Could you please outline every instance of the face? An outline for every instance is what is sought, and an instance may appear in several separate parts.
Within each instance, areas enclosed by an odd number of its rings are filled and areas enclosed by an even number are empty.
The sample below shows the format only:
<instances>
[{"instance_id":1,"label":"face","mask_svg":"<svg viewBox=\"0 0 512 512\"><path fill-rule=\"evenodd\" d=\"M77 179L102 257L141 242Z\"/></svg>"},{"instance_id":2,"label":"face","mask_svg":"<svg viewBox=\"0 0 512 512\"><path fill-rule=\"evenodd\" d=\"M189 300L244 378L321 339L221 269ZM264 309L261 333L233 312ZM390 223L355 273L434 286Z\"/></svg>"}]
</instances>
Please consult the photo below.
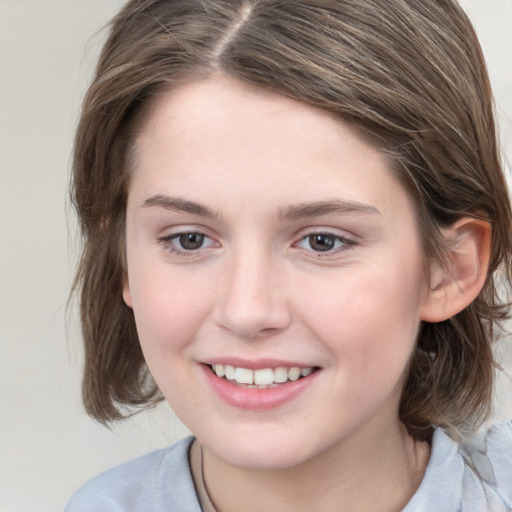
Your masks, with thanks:
<instances>
[{"instance_id":1,"label":"face","mask_svg":"<svg viewBox=\"0 0 512 512\"><path fill-rule=\"evenodd\" d=\"M133 308L142 349L151 372L170 405L187 426L214 453L228 463L242 467L273 468L294 466L357 438L370 439L398 425L398 405L405 372L415 341L427 294L420 243L412 201L392 173L386 157L362 141L347 125L308 105L227 78L217 77L185 85L160 97L146 120L136 143L136 157L129 187L126 230L127 270L123 299Z\"/></svg>"}]
</instances>

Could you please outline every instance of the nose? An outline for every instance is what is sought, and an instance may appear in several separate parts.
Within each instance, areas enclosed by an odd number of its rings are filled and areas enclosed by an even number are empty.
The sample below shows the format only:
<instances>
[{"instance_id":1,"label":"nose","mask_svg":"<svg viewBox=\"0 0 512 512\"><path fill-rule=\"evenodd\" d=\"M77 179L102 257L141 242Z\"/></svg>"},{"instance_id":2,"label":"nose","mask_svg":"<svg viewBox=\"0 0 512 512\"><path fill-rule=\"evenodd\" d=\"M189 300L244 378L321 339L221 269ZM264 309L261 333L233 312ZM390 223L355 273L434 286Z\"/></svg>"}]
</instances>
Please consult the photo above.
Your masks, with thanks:
<instances>
[{"instance_id":1,"label":"nose","mask_svg":"<svg viewBox=\"0 0 512 512\"><path fill-rule=\"evenodd\" d=\"M230 331L240 338L245 339L253 339L267 337L286 328L291 322L291 313L286 298L285 276L282 267L268 255L254 252L244 251L232 259L225 274L226 278L222 284L221 299L216 306L215 317L216 323L223 328Z\"/></svg>"}]
</instances>

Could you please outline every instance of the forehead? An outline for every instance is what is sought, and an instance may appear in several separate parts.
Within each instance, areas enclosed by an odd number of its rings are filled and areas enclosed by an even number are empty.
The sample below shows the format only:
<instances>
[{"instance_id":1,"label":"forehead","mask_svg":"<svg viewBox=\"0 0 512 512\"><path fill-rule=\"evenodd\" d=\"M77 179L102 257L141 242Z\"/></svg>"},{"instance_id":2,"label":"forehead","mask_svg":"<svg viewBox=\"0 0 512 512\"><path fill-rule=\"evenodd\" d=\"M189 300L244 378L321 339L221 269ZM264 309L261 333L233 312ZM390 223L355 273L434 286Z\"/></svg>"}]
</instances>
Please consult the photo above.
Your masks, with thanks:
<instances>
[{"instance_id":1,"label":"forehead","mask_svg":"<svg viewBox=\"0 0 512 512\"><path fill-rule=\"evenodd\" d=\"M352 201L373 205L379 209L394 202L396 193L404 195L404 190L392 172L388 158L361 137L349 126L327 112L267 90L257 88L231 78L220 76L187 84L159 96L146 117L137 139L130 193L140 195L139 200L158 194L178 195L210 203L222 199L222 207L246 205L270 206L269 199L274 199L274 208L282 208L283 204L331 199Z\"/></svg>"}]
</instances>

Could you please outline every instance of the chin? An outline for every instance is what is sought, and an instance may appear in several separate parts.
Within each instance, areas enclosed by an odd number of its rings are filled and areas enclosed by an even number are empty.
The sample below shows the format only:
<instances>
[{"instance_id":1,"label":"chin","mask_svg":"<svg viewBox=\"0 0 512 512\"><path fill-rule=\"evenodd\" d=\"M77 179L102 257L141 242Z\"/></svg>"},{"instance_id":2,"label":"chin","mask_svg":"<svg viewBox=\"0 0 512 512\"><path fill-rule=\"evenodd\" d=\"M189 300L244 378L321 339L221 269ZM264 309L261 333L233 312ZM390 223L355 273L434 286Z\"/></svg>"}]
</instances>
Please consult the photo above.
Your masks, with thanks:
<instances>
[{"instance_id":1,"label":"chin","mask_svg":"<svg viewBox=\"0 0 512 512\"><path fill-rule=\"evenodd\" d=\"M287 469L298 465L315 456L316 451L311 440L295 439L288 432L283 436L269 430L264 436L246 434L238 435L231 433L219 439L213 439L207 435L203 443L219 458L229 465L250 470L263 470L267 471ZM319 452L323 451L320 447Z\"/></svg>"},{"instance_id":2,"label":"chin","mask_svg":"<svg viewBox=\"0 0 512 512\"><path fill-rule=\"evenodd\" d=\"M257 446L249 447L245 446L241 447L234 447L231 445L228 451L223 451L223 453L216 453L216 455L229 465L248 470L257 470L266 471L281 470L297 466L304 461L304 453L300 450L288 450L283 447L278 451L273 447L265 447Z\"/></svg>"}]
</instances>

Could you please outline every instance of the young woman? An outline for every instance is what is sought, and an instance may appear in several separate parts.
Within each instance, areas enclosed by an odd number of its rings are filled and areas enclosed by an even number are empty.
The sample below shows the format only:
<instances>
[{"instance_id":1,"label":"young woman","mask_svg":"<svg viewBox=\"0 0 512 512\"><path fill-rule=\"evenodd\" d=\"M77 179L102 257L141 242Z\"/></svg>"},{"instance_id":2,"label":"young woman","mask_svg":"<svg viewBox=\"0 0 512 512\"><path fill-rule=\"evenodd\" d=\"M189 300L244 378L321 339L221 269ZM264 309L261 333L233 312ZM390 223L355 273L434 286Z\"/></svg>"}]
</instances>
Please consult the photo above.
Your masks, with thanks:
<instances>
[{"instance_id":1,"label":"young woman","mask_svg":"<svg viewBox=\"0 0 512 512\"><path fill-rule=\"evenodd\" d=\"M493 379L492 338L509 307L499 296L499 284L506 293L512 277L511 207L497 149L491 93L482 54L470 22L455 1L361 0L130 0L116 18L85 101L76 139L72 192L85 241L77 278L86 355L83 389L87 412L105 424L164 398L195 436L96 477L72 498L67 511L368 511L504 511L512 509L512 426L507 422L475 434L489 414Z\"/></svg>"}]
</instances>

